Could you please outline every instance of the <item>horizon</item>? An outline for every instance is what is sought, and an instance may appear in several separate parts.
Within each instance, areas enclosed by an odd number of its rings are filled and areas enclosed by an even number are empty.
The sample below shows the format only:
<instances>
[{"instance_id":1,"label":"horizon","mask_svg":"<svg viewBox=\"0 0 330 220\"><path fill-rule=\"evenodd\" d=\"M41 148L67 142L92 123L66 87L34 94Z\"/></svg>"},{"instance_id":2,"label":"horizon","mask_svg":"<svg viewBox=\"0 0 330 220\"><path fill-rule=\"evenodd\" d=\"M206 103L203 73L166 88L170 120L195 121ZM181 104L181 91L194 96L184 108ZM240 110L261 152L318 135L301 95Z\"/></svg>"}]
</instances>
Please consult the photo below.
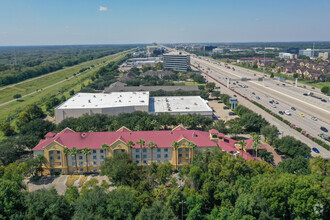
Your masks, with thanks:
<instances>
[{"instance_id":1,"label":"horizon","mask_svg":"<svg viewBox=\"0 0 330 220\"><path fill-rule=\"evenodd\" d=\"M166 1L156 1L148 0L136 2L132 0L122 1L116 0L112 1L102 0L95 1L87 0L80 0L47 2L40 0L31 1L15 0L2 0L0 4L0 46L37 46L60 45L96 45L119 44L149 44L145 42L167 42L163 44L188 43L232 43L297 42L326 42L330 40L330 24L326 21L330 20L330 2L325 0L318 0L311 2L307 0L297 1L272 0L267 2L260 0L248 1L221 1L209 0L201 2L184 0L178 1L170 0Z\"/></svg>"}]
</instances>

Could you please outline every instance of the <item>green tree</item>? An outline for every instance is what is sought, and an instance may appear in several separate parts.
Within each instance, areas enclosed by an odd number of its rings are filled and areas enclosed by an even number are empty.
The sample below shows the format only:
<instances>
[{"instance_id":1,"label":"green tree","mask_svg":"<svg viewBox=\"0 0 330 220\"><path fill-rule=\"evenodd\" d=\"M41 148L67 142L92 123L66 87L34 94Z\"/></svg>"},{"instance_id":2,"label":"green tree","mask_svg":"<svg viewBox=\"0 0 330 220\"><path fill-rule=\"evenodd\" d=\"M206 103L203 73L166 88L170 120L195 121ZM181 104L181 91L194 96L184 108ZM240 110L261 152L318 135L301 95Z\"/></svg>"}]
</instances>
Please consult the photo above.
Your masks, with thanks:
<instances>
[{"instance_id":1,"label":"green tree","mask_svg":"<svg viewBox=\"0 0 330 220\"><path fill-rule=\"evenodd\" d=\"M326 176L330 176L330 163L326 162L326 160L319 156L318 156L309 160L309 169L310 169L312 173L319 173L321 175Z\"/></svg>"},{"instance_id":2,"label":"green tree","mask_svg":"<svg viewBox=\"0 0 330 220\"><path fill-rule=\"evenodd\" d=\"M195 150L197 147L195 143L191 141L189 141L187 145L187 146L189 149L190 154L189 157L189 162L191 165L192 159L194 155Z\"/></svg>"},{"instance_id":3,"label":"green tree","mask_svg":"<svg viewBox=\"0 0 330 220\"><path fill-rule=\"evenodd\" d=\"M260 136L255 133L251 133L251 134L253 141L252 147L255 151L256 153L256 157L258 157L258 150L260 147L260 140L261 140Z\"/></svg>"},{"instance_id":4,"label":"green tree","mask_svg":"<svg viewBox=\"0 0 330 220\"><path fill-rule=\"evenodd\" d=\"M109 149L109 145L105 144L104 145L103 143L102 148L104 152L104 158L106 158L108 149Z\"/></svg>"},{"instance_id":5,"label":"green tree","mask_svg":"<svg viewBox=\"0 0 330 220\"><path fill-rule=\"evenodd\" d=\"M3 219L10 219L11 215L17 214L21 212L24 212L23 199L23 193L21 190L21 186L17 182L1 178L0 179L0 218Z\"/></svg>"},{"instance_id":6,"label":"green tree","mask_svg":"<svg viewBox=\"0 0 330 220\"><path fill-rule=\"evenodd\" d=\"M13 97L13 98L18 100L18 99L22 97L22 95L20 94L15 94Z\"/></svg>"},{"instance_id":7,"label":"green tree","mask_svg":"<svg viewBox=\"0 0 330 220\"><path fill-rule=\"evenodd\" d=\"M92 154L91 153L91 149L90 149L86 147L82 149L82 152L85 156L86 160L87 172L89 172L88 167L88 155Z\"/></svg>"},{"instance_id":8,"label":"green tree","mask_svg":"<svg viewBox=\"0 0 330 220\"><path fill-rule=\"evenodd\" d=\"M142 208L142 209L138 215L136 216L136 220L156 220L154 219L161 220L173 220L178 219L166 206L163 202L156 200L157 201L153 202L151 207L149 208Z\"/></svg>"},{"instance_id":9,"label":"green tree","mask_svg":"<svg viewBox=\"0 0 330 220\"><path fill-rule=\"evenodd\" d=\"M262 127L260 131L261 134L264 135L265 139L272 145L275 140L277 139L278 135L278 130L275 126L271 125L267 125L263 127Z\"/></svg>"},{"instance_id":10,"label":"green tree","mask_svg":"<svg viewBox=\"0 0 330 220\"><path fill-rule=\"evenodd\" d=\"M158 180L159 180L160 184L166 184L168 181L173 172L172 167L172 165L168 162L161 164L157 167L156 175Z\"/></svg>"},{"instance_id":11,"label":"green tree","mask_svg":"<svg viewBox=\"0 0 330 220\"><path fill-rule=\"evenodd\" d=\"M330 87L328 86L324 86L321 88L321 92L327 95L327 93L328 95L330 91Z\"/></svg>"},{"instance_id":12,"label":"green tree","mask_svg":"<svg viewBox=\"0 0 330 220\"><path fill-rule=\"evenodd\" d=\"M140 165L142 166L143 165L142 162L142 150L145 146L145 140L141 139L139 139L136 143L140 148Z\"/></svg>"},{"instance_id":13,"label":"green tree","mask_svg":"<svg viewBox=\"0 0 330 220\"><path fill-rule=\"evenodd\" d=\"M147 145L149 149L150 147L151 151L151 162L153 162L153 149L158 147L156 143L151 141L149 141Z\"/></svg>"},{"instance_id":14,"label":"green tree","mask_svg":"<svg viewBox=\"0 0 330 220\"><path fill-rule=\"evenodd\" d=\"M172 142L173 152L175 159L175 168L177 171L177 151L179 147L180 146L178 142Z\"/></svg>"},{"instance_id":15,"label":"green tree","mask_svg":"<svg viewBox=\"0 0 330 220\"><path fill-rule=\"evenodd\" d=\"M209 82L211 83L207 83L205 87L209 92L212 92L213 91L215 87L215 83L213 82Z\"/></svg>"},{"instance_id":16,"label":"green tree","mask_svg":"<svg viewBox=\"0 0 330 220\"><path fill-rule=\"evenodd\" d=\"M66 161L67 173L69 173L69 163L68 160L69 162L68 155L70 155L70 150L66 147L63 148L63 153L66 157Z\"/></svg>"},{"instance_id":17,"label":"green tree","mask_svg":"<svg viewBox=\"0 0 330 220\"><path fill-rule=\"evenodd\" d=\"M65 197L66 201L70 204L74 204L79 197L79 192L77 187L75 186L71 186L66 189L64 197Z\"/></svg>"},{"instance_id":18,"label":"green tree","mask_svg":"<svg viewBox=\"0 0 330 220\"><path fill-rule=\"evenodd\" d=\"M296 157L297 156L310 156L311 150L307 145L298 140L293 137L289 136L286 136L282 138L275 141L274 143L274 147L278 149L279 151L292 158Z\"/></svg>"},{"instance_id":19,"label":"green tree","mask_svg":"<svg viewBox=\"0 0 330 220\"><path fill-rule=\"evenodd\" d=\"M133 160L132 155L133 148L135 145L135 143L134 142L130 140L131 141L128 141L126 145L130 150L130 159Z\"/></svg>"},{"instance_id":20,"label":"green tree","mask_svg":"<svg viewBox=\"0 0 330 220\"><path fill-rule=\"evenodd\" d=\"M80 172L78 171L77 160L77 154L80 153L80 150L75 147L73 147L70 151L69 153L71 157L72 155L74 158L76 170L76 172Z\"/></svg>"},{"instance_id":21,"label":"green tree","mask_svg":"<svg viewBox=\"0 0 330 220\"><path fill-rule=\"evenodd\" d=\"M110 180L110 182L116 186L125 185L132 186L136 184L142 177L142 173L141 173L140 169L135 162L131 161L128 154L124 152L120 152L111 157L109 157L105 159L104 163L101 167L101 174L104 175L108 176Z\"/></svg>"},{"instance_id":22,"label":"green tree","mask_svg":"<svg viewBox=\"0 0 330 220\"><path fill-rule=\"evenodd\" d=\"M216 97L216 99L220 99L219 98L221 94L220 91L214 91L211 93L213 97Z\"/></svg>"},{"instance_id":23,"label":"green tree","mask_svg":"<svg viewBox=\"0 0 330 220\"><path fill-rule=\"evenodd\" d=\"M10 124L9 122L5 122L1 124L0 127L0 131L2 131L5 136L11 136L15 134L15 130L14 129Z\"/></svg>"},{"instance_id":24,"label":"green tree","mask_svg":"<svg viewBox=\"0 0 330 220\"><path fill-rule=\"evenodd\" d=\"M236 139L238 134L242 132L243 131L239 121L237 120L232 119L232 120L227 121L227 125L229 125L229 133L234 135L235 140Z\"/></svg>"},{"instance_id":25,"label":"green tree","mask_svg":"<svg viewBox=\"0 0 330 220\"><path fill-rule=\"evenodd\" d=\"M246 147L247 143L243 140L239 141L238 144L239 144L242 151L242 156L244 159L243 155L244 151L245 150L247 146Z\"/></svg>"},{"instance_id":26,"label":"green tree","mask_svg":"<svg viewBox=\"0 0 330 220\"><path fill-rule=\"evenodd\" d=\"M25 202L26 210L25 217L28 219L64 219L68 217L66 216L71 216L71 207L69 203L65 200L64 196L58 195L56 190L53 188L49 190L44 189L26 194Z\"/></svg>"}]
</instances>

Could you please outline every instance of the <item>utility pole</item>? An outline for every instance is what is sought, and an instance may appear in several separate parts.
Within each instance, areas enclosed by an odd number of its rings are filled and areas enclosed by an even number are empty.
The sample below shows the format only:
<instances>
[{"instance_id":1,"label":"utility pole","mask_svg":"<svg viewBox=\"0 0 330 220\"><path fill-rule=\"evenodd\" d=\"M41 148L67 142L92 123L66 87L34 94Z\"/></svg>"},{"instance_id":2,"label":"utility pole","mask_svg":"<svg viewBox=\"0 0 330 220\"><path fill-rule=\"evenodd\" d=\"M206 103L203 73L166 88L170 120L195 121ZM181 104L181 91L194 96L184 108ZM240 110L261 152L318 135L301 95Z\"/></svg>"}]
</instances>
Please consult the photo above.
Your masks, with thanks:
<instances>
[{"instance_id":1,"label":"utility pole","mask_svg":"<svg viewBox=\"0 0 330 220\"><path fill-rule=\"evenodd\" d=\"M295 87L297 87L298 79L299 78L296 78L295 83Z\"/></svg>"},{"instance_id":2,"label":"utility pole","mask_svg":"<svg viewBox=\"0 0 330 220\"><path fill-rule=\"evenodd\" d=\"M265 79L265 45L264 48L264 59L263 72L263 87L265 87L265 81L264 83Z\"/></svg>"}]
</instances>

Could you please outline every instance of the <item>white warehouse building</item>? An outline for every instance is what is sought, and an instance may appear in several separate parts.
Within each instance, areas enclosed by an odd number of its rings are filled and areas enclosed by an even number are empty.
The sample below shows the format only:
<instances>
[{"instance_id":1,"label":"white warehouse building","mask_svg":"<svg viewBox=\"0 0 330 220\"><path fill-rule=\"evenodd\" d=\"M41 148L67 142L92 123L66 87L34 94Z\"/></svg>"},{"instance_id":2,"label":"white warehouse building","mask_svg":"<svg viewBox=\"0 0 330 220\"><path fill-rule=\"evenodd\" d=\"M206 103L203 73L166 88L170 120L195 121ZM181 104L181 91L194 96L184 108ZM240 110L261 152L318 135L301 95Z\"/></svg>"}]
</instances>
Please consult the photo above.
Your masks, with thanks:
<instances>
[{"instance_id":1,"label":"white warehouse building","mask_svg":"<svg viewBox=\"0 0 330 220\"><path fill-rule=\"evenodd\" d=\"M141 92L114 92L106 94L102 93L79 93L72 97L54 109L56 125L67 118L77 118L82 116L85 114L92 115L96 114L117 115L121 113L131 113L137 111L147 112L151 114L168 113L172 115L183 114L200 114L211 118L213 113L211 108L208 106L207 101L198 96L182 96L160 97L149 97L149 91L145 91Z\"/></svg>"}]
</instances>

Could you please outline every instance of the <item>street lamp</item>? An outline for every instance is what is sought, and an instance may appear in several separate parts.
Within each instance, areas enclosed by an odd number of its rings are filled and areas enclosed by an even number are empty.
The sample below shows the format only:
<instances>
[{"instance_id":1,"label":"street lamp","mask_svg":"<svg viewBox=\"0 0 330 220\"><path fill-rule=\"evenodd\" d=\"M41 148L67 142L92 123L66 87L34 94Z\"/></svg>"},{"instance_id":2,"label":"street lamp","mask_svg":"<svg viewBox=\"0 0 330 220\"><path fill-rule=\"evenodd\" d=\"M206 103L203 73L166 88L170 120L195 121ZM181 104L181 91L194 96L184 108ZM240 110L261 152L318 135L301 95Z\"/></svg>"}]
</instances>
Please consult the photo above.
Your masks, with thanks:
<instances>
[{"instance_id":1,"label":"street lamp","mask_svg":"<svg viewBox=\"0 0 330 220\"><path fill-rule=\"evenodd\" d=\"M183 199L180 203L182 204L182 212L181 219L183 220L183 205L185 202Z\"/></svg>"}]
</instances>

